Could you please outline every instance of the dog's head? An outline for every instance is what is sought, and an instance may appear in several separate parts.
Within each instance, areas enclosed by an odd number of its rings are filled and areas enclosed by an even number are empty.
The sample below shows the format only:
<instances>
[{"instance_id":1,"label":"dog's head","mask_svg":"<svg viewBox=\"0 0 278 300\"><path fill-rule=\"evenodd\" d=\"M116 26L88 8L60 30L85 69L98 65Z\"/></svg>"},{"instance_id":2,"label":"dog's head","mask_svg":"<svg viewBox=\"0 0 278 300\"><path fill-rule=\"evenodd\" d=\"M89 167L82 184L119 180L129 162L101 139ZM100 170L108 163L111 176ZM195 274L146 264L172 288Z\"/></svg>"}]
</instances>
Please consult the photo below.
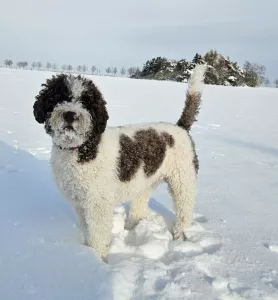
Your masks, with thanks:
<instances>
[{"instance_id":1,"label":"dog's head","mask_svg":"<svg viewBox=\"0 0 278 300\"><path fill-rule=\"evenodd\" d=\"M77 148L85 144L89 139L93 139L101 135L105 130L108 118L108 114L105 106L106 104L100 92L91 80L78 76L59 74L47 80L42 89L36 97L36 102L34 103L33 110L35 118L38 123L45 124L45 131L52 136L53 143L64 149Z\"/></svg>"}]
</instances>

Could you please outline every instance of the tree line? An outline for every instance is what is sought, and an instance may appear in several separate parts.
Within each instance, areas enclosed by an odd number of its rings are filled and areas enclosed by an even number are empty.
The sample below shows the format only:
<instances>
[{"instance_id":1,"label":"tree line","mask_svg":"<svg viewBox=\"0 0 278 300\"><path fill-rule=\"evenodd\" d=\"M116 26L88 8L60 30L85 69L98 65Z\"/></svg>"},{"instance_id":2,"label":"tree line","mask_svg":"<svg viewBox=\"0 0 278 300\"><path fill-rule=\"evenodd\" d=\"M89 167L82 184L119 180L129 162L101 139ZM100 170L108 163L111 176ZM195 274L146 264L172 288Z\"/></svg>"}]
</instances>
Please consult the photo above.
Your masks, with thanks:
<instances>
[{"instance_id":1,"label":"tree line","mask_svg":"<svg viewBox=\"0 0 278 300\"><path fill-rule=\"evenodd\" d=\"M47 70L57 72L61 71L66 72L74 72L86 74L90 73L94 75L102 75L101 70L94 65L89 68L86 64L74 66L70 64L63 64L59 70L59 68L56 63L47 62L44 66L40 61L35 61L30 64L26 61L19 61L15 63L10 59L4 59L4 66L10 68L14 67L23 69L40 70ZM108 67L105 69L105 73L110 76L112 75L115 76L119 74L122 76L128 76L130 77L136 73L139 69L138 67L131 67L127 68L123 67L119 69L116 67Z\"/></svg>"},{"instance_id":2,"label":"tree line","mask_svg":"<svg viewBox=\"0 0 278 300\"><path fill-rule=\"evenodd\" d=\"M176 60L170 60L164 57L157 57L147 61L141 69L138 67L131 67L127 68L123 67L119 69L116 67L110 67L105 68L105 74L109 76L127 76L131 78L144 79L167 80L182 82L187 82L193 68L198 64L207 64L208 67L205 78L205 83L217 85L244 86L256 87L259 86L270 86L270 80L265 77L266 68L262 65L248 61L247 60L241 68L238 63L223 55L214 50L210 50L202 56L197 52L191 61L186 59ZM85 74L103 75L102 71L94 65L89 68L86 64L74 66L70 64L63 64L60 69L56 63L47 62L44 66L40 61L34 61L29 64L27 61L19 61L15 63L10 59L4 59L4 67L14 67L23 69L40 70L47 70L55 72L73 72ZM274 79L273 84L278 89L278 79Z\"/></svg>"}]
</instances>

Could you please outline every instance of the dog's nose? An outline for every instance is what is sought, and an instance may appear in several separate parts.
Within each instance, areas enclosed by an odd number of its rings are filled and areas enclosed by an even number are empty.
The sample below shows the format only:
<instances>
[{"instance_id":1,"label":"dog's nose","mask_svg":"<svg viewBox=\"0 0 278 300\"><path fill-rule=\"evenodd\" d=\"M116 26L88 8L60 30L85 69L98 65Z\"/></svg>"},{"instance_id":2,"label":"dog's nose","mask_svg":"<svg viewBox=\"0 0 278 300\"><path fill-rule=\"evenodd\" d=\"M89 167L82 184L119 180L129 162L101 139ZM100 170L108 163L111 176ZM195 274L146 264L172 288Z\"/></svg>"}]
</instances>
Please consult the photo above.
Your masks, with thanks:
<instances>
[{"instance_id":1,"label":"dog's nose","mask_svg":"<svg viewBox=\"0 0 278 300\"><path fill-rule=\"evenodd\" d=\"M72 123L74 121L76 113L71 111L67 111L69 112L65 112L63 116L64 116L64 120L69 123Z\"/></svg>"}]
</instances>

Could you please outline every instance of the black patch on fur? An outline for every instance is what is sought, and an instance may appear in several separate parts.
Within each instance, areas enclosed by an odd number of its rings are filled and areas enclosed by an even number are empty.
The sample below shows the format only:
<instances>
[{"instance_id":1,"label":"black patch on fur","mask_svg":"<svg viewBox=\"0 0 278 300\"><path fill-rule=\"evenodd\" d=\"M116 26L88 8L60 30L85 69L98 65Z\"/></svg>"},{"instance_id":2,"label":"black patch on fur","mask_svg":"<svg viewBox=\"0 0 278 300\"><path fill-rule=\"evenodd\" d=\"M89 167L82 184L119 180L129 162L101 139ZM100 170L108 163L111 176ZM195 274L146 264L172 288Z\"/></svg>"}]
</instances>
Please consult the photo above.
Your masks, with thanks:
<instances>
[{"instance_id":1,"label":"black patch on fur","mask_svg":"<svg viewBox=\"0 0 278 300\"><path fill-rule=\"evenodd\" d=\"M53 75L52 78L46 80L46 83L42 84L42 89L36 97L36 101L33 106L33 110L34 116L37 122L41 124L45 123L45 122L50 116L53 110L58 103L67 102L69 102L73 99L68 88L65 83L67 75L65 74L60 74L58 75Z\"/></svg>"},{"instance_id":2,"label":"black patch on fur","mask_svg":"<svg viewBox=\"0 0 278 300\"><path fill-rule=\"evenodd\" d=\"M94 136L89 136L89 137L85 143L81 145L78 149L78 162L83 163L91 161L89 160L94 160L97 156L98 152L98 148L101 141L101 135L98 135Z\"/></svg>"},{"instance_id":3,"label":"black patch on fur","mask_svg":"<svg viewBox=\"0 0 278 300\"><path fill-rule=\"evenodd\" d=\"M78 150L79 162L83 163L95 159L97 156L99 144L101 140L101 136L105 129L109 118L108 113L106 107L106 102L98 89L91 80L83 79L83 85L85 88L81 96L80 101L83 107L90 113L92 120L92 129L89 135L87 140Z\"/></svg>"},{"instance_id":4,"label":"black patch on fur","mask_svg":"<svg viewBox=\"0 0 278 300\"><path fill-rule=\"evenodd\" d=\"M84 88L79 100L84 108L90 113L92 120L92 129L88 134L88 138L85 143L78 148L78 161L81 163L87 162L96 158L98 151L98 147L101 140L101 135L105 130L109 116L106 109L106 103L101 93L91 80L79 76L73 78L82 81ZM46 84L42 84L43 87L36 99L33 108L34 117L38 123L45 123L45 129L47 133L51 135L53 132L49 123L50 116L57 104L64 102L72 102L72 95L67 84L67 77L71 76L73 75L62 74L57 75L53 75L52 78L46 80Z\"/></svg>"},{"instance_id":5,"label":"black patch on fur","mask_svg":"<svg viewBox=\"0 0 278 300\"><path fill-rule=\"evenodd\" d=\"M106 102L103 97L100 91L99 90L92 81L87 79L83 78L83 85L85 88L81 96L80 101L82 105L91 115L93 123L93 129L92 134L94 137L104 132L109 118L108 113L106 107Z\"/></svg>"},{"instance_id":6,"label":"black patch on fur","mask_svg":"<svg viewBox=\"0 0 278 300\"><path fill-rule=\"evenodd\" d=\"M165 132L160 134L152 128L145 130L138 130L132 138L124 134L121 134L120 139L120 154L118 164L118 174L120 181L125 182L130 181L135 174L143 162L143 170L147 177L152 176L159 168L163 162L166 153L167 145L171 148L174 144L174 138L169 134Z\"/></svg>"}]
</instances>

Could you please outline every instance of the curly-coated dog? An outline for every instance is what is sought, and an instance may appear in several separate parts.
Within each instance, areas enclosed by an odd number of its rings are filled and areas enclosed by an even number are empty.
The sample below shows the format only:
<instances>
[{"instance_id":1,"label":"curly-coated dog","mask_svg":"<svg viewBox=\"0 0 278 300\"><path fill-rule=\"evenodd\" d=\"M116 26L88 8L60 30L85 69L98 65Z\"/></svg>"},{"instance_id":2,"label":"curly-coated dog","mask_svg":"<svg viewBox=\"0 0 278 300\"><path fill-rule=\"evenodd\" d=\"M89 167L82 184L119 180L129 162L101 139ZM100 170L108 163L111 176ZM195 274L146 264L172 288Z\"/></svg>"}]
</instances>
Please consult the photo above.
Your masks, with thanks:
<instances>
[{"instance_id":1,"label":"curly-coated dog","mask_svg":"<svg viewBox=\"0 0 278 300\"><path fill-rule=\"evenodd\" d=\"M106 258L110 241L113 218L113 208L118 204L125 201L132 200L127 225L130 229L148 215L148 201L154 188L162 182L166 182L172 195L176 214L176 222L173 229L173 235L174 239L182 237L184 231L191 223L194 208L196 176L199 166L194 143L189 133L199 111L201 100L201 89L206 66L197 64L191 75L186 96L185 106L177 124L159 123L140 124L117 127L107 127L108 114L106 108L106 103L99 90L91 80L83 77L64 74L56 75L46 81L36 98L33 108L35 118L38 123L44 123L45 130L52 138L53 143L51 158L51 163L55 181L63 197L69 201L78 217L86 245L91 246L102 259Z\"/></svg>"}]
</instances>

